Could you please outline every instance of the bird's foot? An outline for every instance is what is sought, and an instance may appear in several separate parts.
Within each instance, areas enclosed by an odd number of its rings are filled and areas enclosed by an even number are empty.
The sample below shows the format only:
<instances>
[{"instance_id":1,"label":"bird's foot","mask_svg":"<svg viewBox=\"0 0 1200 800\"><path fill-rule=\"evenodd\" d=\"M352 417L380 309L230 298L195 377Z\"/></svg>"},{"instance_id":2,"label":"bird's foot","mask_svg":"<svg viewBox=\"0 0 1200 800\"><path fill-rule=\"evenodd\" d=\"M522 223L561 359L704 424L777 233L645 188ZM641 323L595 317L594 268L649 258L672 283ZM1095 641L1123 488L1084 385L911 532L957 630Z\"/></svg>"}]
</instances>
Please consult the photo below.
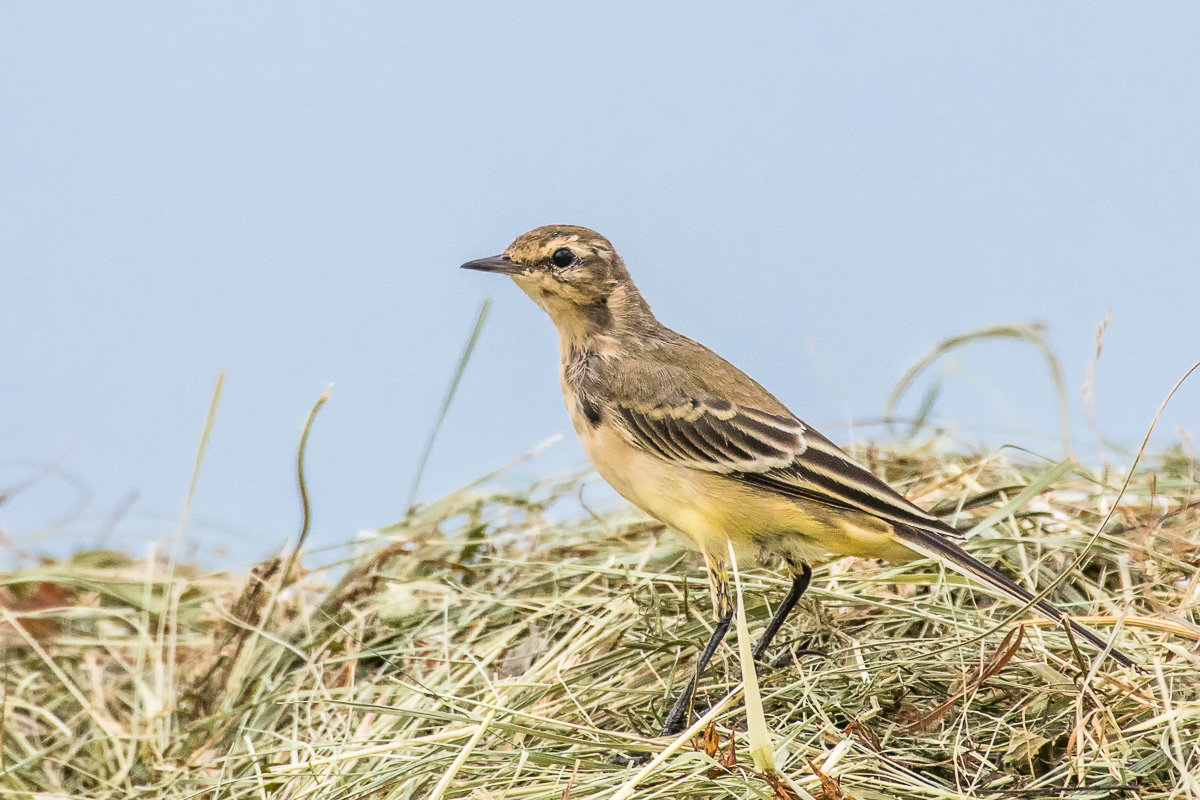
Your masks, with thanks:
<instances>
[{"instance_id":1,"label":"bird's foot","mask_svg":"<svg viewBox=\"0 0 1200 800\"><path fill-rule=\"evenodd\" d=\"M622 766L631 767L640 767L647 763L652 757L651 753L639 751L617 752L612 758L612 763ZM673 714L669 716L657 738L669 740L678 737L687 727L689 723L680 715ZM708 709L697 709L693 707L691 711L692 721L698 718L698 715L703 713Z\"/></svg>"},{"instance_id":2,"label":"bird's foot","mask_svg":"<svg viewBox=\"0 0 1200 800\"><path fill-rule=\"evenodd\" d=\"M764 666L773 669L777 669L793 665L801 658L807 656L816 656L827 659L829 655L825 650L803 648L787 649L772 658L759 657L756 661L756 672L760 674Z\"/></svg>"},{"instance_id":3,"label":"bird's foot","mask_svg":"<svg viewBox=\"0 0 1200 800\"><path fill-rule=\"evenodd\" d=\"M629 751L625 752L618 752L612 756L611 761L615 765L628 768L634 768L644 766L651 759L651 754L646 752L636 751Z\"/></svg>"}]
</instances>

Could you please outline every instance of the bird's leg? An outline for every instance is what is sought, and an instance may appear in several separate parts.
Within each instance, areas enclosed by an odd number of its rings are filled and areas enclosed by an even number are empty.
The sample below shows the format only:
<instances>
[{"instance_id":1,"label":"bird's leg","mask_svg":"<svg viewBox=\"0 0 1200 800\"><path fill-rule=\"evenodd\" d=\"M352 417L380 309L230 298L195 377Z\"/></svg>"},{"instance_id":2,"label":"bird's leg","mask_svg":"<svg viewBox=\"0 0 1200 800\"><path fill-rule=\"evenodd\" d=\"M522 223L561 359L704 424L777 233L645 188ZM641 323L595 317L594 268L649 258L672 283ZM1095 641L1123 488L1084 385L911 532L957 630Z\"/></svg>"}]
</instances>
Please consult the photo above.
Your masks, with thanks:
<instances>
[{"instance_id":1,"label":"bird's leg","mask_svg":"<svg viewBox=\"0 0 1200 800\"><path fill-rule=\"evenodd\" d=\"M811 579L812 569L808 564L802 562L798 574L795 570L794 565L790 565L793 577L792 584L788 594L781 605L777 608L767 627L753 650L754 661L760 660L764 654L788 616L807 588Z\"/></svg>"},{"instance_id":2,"label":"bird's leg","mask_svg":"<svg viewBox=\"0 0 1200 800\"><path fill-rule=\"evenodd\" d=\"M661 736L675 736L686 728L689 721L693 698L698 681L727 633L732 620L733 612L728 576L723 562L706 553L705 558L717 620L717 624L705 647L698 657L693 675L671 709L664 723Z\"/></svg>"},{"instance_id":3,"label":"bird's leg","mask_svg":"<svg viewBox=\"0 0 1200 800\"><path fill-rule=\"evenodd\" d=\"M729 629L732 619L732 611L719 620L705 648L699 656L693 676L675 702L664 723L660 736L675 736L687 726L697 682Z\"/></svg>"}]
</instances>

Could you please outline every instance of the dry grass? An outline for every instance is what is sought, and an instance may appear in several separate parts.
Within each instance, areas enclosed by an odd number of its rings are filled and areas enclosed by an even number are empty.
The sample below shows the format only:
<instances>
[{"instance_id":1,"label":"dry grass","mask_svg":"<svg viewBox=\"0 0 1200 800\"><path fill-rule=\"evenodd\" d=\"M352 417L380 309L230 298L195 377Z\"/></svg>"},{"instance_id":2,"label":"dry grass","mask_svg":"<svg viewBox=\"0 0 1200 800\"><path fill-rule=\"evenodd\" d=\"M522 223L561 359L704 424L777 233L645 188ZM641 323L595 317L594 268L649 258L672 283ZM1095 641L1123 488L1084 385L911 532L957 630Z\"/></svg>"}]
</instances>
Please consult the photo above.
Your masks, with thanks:
<instances>
[{"instance_id":1,"label":"dry grass","mask_svg":"<svg viewBox=\"0 0 1200 800\"><path fill-rule=\"evenodd\" d=\"M1140 675L1074 652L1067 635L972 587L927 560L900 567L846 558L819 565L811 592L780 636L782 653L817 649L760 671L759 688L781 775L761 775L750 763L736 647L731 636L702 685L699 709L716 708L700 737L667 742L651 738L712 622L703 574L671 535L625 510L600 518L574 512L580 476L567 476L510 493L478 485L415 511L410 518L357 544L338 585L328 586L320 573L261 563L250 577L206 573L164 560L95 553L2 577L3 713L0 785L7 796L36 798L452 798L554 800L610 797L665 798L1200 798L1200 578L1200 492L1193 462L1175 453L1135 476L1111 523L1051 597L1145 663ZM1121 476L1075 472L971 542L970 550L1043 588L1081 553L1115 498ZM963 508L959 522L994 512L1045 469L991 455L948 457L921 452L859 452L877 471L927 505ZM757 569L742 574L750 628L758 629L787 588L779 574ZM614 765L614 754L634 749L658 754L673 744L674 753L641 770Z\"/></svg>"}]
</instances>

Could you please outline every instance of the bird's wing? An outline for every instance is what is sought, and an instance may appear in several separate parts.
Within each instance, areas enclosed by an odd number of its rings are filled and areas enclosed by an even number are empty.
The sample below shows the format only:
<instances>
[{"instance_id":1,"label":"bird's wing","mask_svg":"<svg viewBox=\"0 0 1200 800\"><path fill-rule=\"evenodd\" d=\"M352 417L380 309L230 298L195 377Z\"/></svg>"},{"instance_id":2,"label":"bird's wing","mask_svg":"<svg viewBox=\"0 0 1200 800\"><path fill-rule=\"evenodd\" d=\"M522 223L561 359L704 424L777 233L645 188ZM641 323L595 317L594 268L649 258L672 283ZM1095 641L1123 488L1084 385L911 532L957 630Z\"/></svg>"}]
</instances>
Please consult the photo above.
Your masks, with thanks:
<instances>
[{"instance_id":1,"label":"bird's wing","mask_svg":"<svg viewBox=\"0 0 1200 800\"><path fill-rule=\"evenodd\" d=\"M718 399L685 400L673 405L635 403L617 404L618 416L627 437L635 445L665 460L695 469L724 474L737 481L786 496L865 513L895 523L953 539L963 539L962 534L909 501L850 458L848 454L794 416L785 416Z\"/></svg>"}]
</instances>

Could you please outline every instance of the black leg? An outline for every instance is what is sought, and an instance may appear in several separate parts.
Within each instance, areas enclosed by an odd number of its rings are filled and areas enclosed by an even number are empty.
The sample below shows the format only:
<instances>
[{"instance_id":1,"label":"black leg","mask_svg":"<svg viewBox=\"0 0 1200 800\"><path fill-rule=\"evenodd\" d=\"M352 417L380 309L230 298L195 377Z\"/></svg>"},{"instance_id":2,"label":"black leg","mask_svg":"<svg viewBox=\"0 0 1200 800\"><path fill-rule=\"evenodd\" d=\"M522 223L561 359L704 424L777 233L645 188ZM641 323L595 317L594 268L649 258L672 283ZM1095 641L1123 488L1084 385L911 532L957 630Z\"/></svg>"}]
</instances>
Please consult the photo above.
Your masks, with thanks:
<instances>
[{"instance_id":1,"label":"black leg","mask_svg":"<svg viewBox=\"0 0 1200 800\"><path fill-rule=\"evenodd\" d=\"M717 624L704 649L699 656L693 676L675 702L664 723L660 736L675 736L684 730L687 726L697 683L729 629L733 615L732 611L727 611Z\"/></svg>"},{"instance_id":2,"label":"black leg","mask_svg":"<svg viewBox=\"0 0 1200 800\"><path fill-rule=\"evenodd\" d=\"M794 575L792 585L788 594L781 605L777 609L753 651L753 656L756 661L760 660L790 613L809 585L812 573L811 567L806 563L802 563L800 573Z\"/></svg>"},{"instance_id":3,"label":"black leg","mask_svg":"<svg viewBox=\"0 0 1200 800\"><path fill-rule=\"evenodd\" d=\"M730 597L728 580L722 562L706 554L706 559L718 620L713 632L698 658L692 677L673 705L663 725L661 736L676 736L687 727L697 684L727 633L733 618L733 605ZM812 571L808 564L802 563L798 574L794 574L792 586L787 596L776 611L753 651L755 660L760 659L792 610L809 585Z\"/></svg>"}]
</instances>

